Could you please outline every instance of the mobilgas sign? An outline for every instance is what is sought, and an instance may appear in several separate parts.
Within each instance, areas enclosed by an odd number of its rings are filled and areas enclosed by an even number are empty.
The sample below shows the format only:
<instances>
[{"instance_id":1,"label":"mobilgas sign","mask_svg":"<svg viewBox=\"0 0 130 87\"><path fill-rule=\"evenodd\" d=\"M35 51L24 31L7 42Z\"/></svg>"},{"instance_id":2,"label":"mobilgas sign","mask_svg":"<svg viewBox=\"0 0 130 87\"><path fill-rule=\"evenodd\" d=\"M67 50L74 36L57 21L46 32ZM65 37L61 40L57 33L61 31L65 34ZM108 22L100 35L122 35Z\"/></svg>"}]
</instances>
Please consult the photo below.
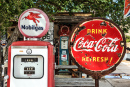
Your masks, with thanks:
<instances>
[{"instance_id":1,"label":"mobilgas sign","mask_svg":"<svg viewBox=\"0 0 130 87\"><path fill-rule=\"evenodd\" d=\"M95 71L103 71L108 70L115 66L116 66L120 63L124 56L125 52L125 39L124 35L121 30L116 24L109 20L100 18L92 18L94 19L89 19L85 20L76 26L73 30L70 36L70 54L73 59L73 60L78 66L82 68L83 71L84 67L86 70Z\"/></svg>"},{"instance_id":2,"label":"mobilgas sign","mask_svg":"<svg viewBox=\"0 0 130 87\"><path fill-rule=\"evenodd\" d=\"M34 8L30 9L29 9L23 12L20 17L19 19L18 26L21 33L26 37L34 37L39 38L46 34L49 28L49 20L46 14L42 11L38 9Z\"/></svg>"}]
</instances>

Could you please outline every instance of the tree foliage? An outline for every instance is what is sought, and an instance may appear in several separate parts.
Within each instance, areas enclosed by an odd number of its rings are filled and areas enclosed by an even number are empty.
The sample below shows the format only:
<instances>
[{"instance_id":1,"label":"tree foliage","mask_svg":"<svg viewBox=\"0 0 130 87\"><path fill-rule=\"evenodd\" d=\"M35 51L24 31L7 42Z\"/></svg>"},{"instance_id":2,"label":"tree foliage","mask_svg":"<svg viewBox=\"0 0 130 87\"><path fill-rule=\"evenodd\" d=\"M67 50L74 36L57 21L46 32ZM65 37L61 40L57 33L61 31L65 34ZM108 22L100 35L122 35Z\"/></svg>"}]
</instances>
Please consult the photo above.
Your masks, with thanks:
<instances>
[{"instance_id":1,"label":"tree foliage","mask_svg":"<svg viewBox=\"0 0 130 87\"><path fill-rule=\"evenodd\" d=\"M8 28L8 27L12 26L13 22L11 21L18 21L18 16L24 11L29 8L33 7L34 4L33 1L29 0L1 0L0 3L0 13L1 11L0 18L0 28L3 34L5 33L5 32Z\"/></svg>"},{"instance_id":2,"label":"tree foliage","mask_svg":"<svg viewBox=\"0 0 130 87\"><path fill-rule=\"evenodd\" d=\"M116 23L121 27L122 27L123 31L127 32L130 27L130 17L125 19L123 18L124 4L124 0L90 0L1 0L0 3L0 13L1 11L0 18L0 27L1 31L4 31L9 28L8 27L12 25L12 22L10 21L18 21L18 17L19 17L21 13L27 9L32 8L37 8L43 10L51 19L52 17L52 16L59 12L69 12L71 17L73 12L80 12L89 13L91 12L93 17L103 17L108 18L115 22Z\"/></svg>"},{"instance_id":3,"label":"tree foliage","mask_svg":"<svg viewBox=\"0 0 130 87\"><path fill-rule=\"evenodd\" d=\"M130 36L126 35L126 42L130 42Z\"/></svg>"}]
</instances>

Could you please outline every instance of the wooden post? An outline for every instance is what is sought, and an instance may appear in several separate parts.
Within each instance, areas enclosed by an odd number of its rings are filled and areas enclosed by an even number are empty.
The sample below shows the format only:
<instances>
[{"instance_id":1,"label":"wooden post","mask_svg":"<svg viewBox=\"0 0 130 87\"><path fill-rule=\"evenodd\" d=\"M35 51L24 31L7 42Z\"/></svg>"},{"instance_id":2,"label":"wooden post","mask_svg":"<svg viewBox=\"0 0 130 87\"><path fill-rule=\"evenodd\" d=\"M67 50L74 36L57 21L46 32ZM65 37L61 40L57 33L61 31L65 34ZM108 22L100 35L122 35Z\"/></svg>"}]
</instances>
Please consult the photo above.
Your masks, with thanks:
<instances>
[{"instance_id":1,"label":"wooden post","mask_svg":"<svg viewBox=\"0 0 130 87\"><path fill-rule=\"evenodd\" d=\"M99 79L95 79L95 87L99 87Z\"/></svg>"}]
</instances>

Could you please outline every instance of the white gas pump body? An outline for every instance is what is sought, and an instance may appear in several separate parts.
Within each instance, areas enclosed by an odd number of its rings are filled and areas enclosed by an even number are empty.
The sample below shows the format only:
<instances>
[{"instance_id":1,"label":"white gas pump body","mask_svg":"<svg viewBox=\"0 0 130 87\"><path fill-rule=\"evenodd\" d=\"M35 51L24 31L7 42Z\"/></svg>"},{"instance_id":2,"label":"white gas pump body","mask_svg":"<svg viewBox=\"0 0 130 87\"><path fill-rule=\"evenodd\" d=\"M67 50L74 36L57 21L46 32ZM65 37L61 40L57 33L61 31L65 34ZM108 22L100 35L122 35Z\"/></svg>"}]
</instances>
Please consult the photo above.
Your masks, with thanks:
<instances>
[{"instance_id":1,"label":"white gas pump body","mask_svg":"<svg viewBox=\"0 0 130 87\"><path fill-rule=\"evenodd\" d=\"M11 45L9 49L8 66L8 74L9 78L7 82L7 87L54 87L54 64L53 47L49 42L37 41L18 41L20 42L15 42ZM26 42L26 46L24 46L25 44ZM30 45L29 47L29 43Z\"/></svg>"},{"instance_id":2,"label":"white gas pump body","mask_svg":"<svg viewBox=\"0 0 130 87\"><path fill-rule=\"evenodd\" d=\"M48 63L47 65L48 59L48 55L47 55L48 53L47 46L26 46L22 47L18 46L12 46L11 49L12 54L11 55L11 71L10 75L12 76L10 76L11 82L10 87L23 87L23 83L24 85L24 87L43 87L43 83L44 85L44 87L47 87L47 83L48 69ZM35 75L28 74L24 74L24 68L27 67L35 67L35 71L34 69ZM22 63L21 58L25 58L23 57L27 58L34 57L33 60L34 58L38 58L38 59L40 61L36 62L23 62ZM27 54L27 50L30 49L32 50L32 53L31 54ZM40 56L43 57L43 61L42 58L40 58L37 57L41 57ZM22 51L24 52L20 52L20 50ZM38 55L38 56L34 56L37 55ZM20 75L22 76L17 76ZM27 76L30 75L32 76ZM35 82L34 80L35 78Z\"/></svg>"}]
</instances>

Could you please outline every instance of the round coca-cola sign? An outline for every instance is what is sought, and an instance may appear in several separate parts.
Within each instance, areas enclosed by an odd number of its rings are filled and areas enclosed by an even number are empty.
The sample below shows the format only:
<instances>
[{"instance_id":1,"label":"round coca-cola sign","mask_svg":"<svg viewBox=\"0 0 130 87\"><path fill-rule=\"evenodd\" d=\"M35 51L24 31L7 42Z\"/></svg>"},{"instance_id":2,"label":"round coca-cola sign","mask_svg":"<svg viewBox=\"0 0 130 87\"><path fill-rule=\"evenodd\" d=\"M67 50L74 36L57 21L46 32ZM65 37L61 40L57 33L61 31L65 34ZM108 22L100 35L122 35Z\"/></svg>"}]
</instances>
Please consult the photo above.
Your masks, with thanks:
<instances>
[{"instance_id":1,"label":"round coca-cola sign","mask_svg":"<svg viewBox=\"0 0 130 87\"><path fill-rule=\"evenodd\" d=\"M78 24L73 30L70 36L70 55L72 58L72 59L80 68L91 71L106 71L112 68L117 66L120 63L124 56L125 52L126 44L124 34L123 34L121 29L114 23L111 21L107 19L101 18L92 18L85 20Z\"/></svg>"},{"instance_id":2,"label":"round coca-cola sign","mask_svg":"<svg viewBox=\"0 0 130 87\"><path fill-rule=\"evenodd\" d=\"M34 8L30 8L32 9L29 9L25 11L21 14L19 18L18 25L20 32L26 37L39 38L45 35L47 32L49 28L49 20L47 15L41 10Z\"/></svg>"}]
</instances>

